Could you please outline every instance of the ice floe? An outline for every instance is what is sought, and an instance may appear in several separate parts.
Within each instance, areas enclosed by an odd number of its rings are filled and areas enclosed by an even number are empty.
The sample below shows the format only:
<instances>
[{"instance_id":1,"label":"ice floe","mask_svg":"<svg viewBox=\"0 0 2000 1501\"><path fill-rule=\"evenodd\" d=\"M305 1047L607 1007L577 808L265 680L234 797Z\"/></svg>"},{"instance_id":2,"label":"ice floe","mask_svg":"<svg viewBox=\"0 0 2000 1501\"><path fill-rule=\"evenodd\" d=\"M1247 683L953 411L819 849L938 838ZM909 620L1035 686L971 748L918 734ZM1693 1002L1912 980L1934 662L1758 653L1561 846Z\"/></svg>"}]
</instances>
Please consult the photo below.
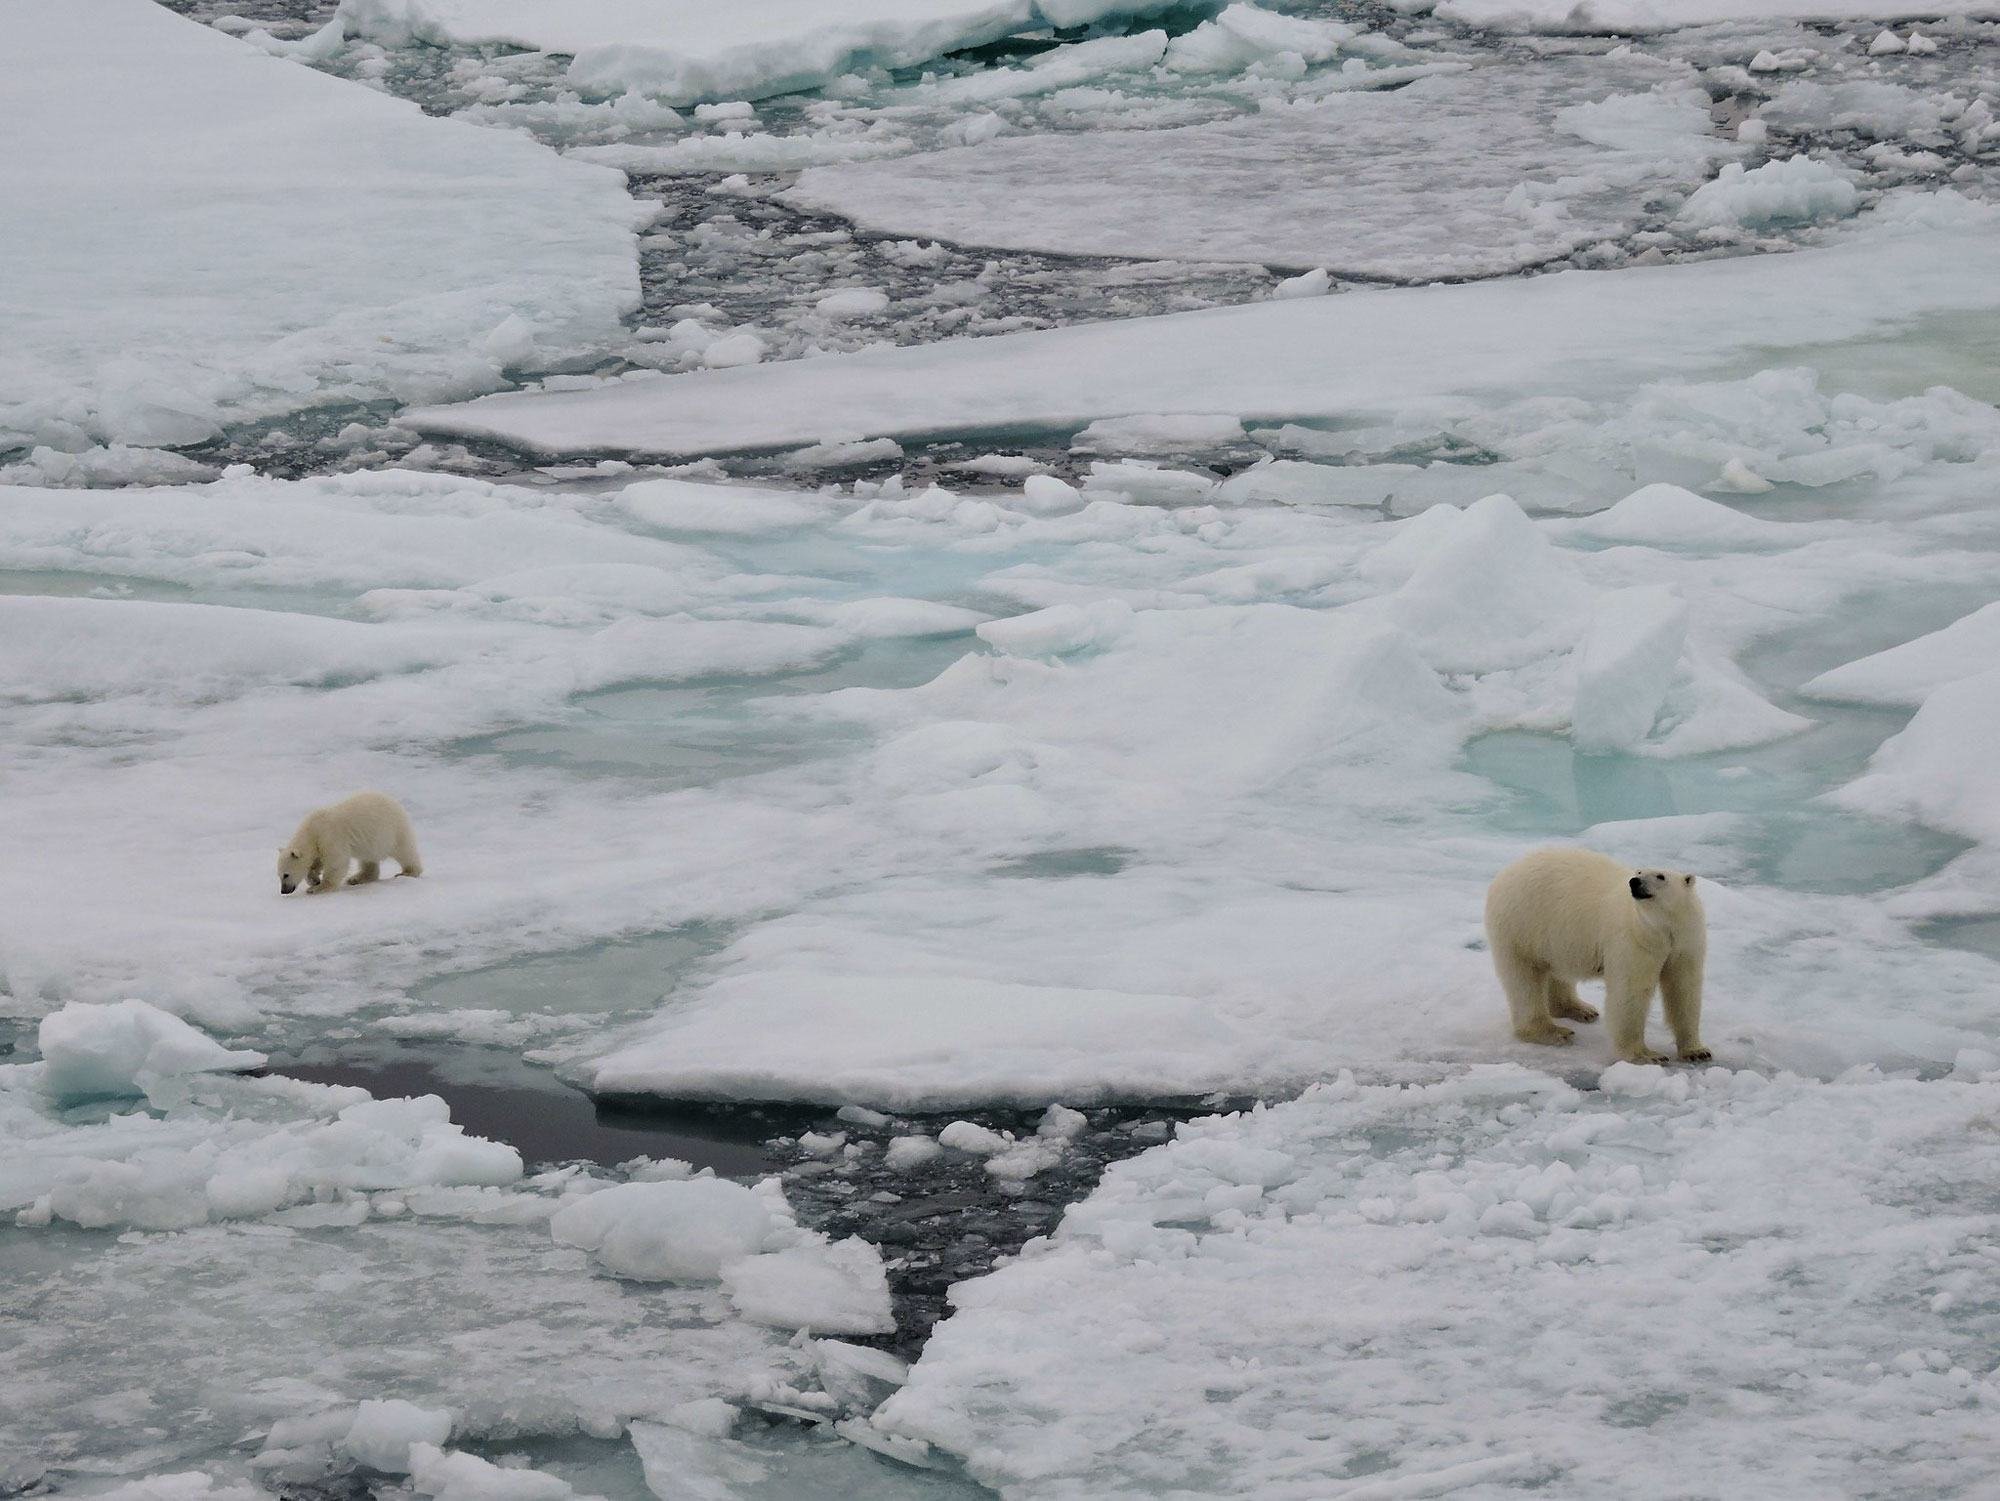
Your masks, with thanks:
<instances>
[{"instance_id":1,"label":"ice floe","mask_svg":"<svg viewBox=\"0 0 2000 1501\"><path fill-rule=\"evenodd\" d=\"M1887 332L1942 309L1991 309L2000 299L1991 209L1946 194L1897 196L1836 244L1791 255L1600 272L1567 272L1525 281L1384 291L810 359L752 371L624 381L588 391L507 394L404 417L423 431L498 439L531 451L688 454L788 447L834 435L897 436L1076 428L1103 417L1218 413L1273 420L1378 414L1446 395L1533 387L1545 395L1581 395L1640 358L1653 380L1716 369L1736 352L1771 346L1801 350Z\"/></svg>"},{"instance_id":2,"label":"ice floe","mask_svg":"<svg viewBox=\"0 0 2000 1501\"><path fill-rule=\"evenodd\" d=\"M563 161L524 137L427 118L414 106L274 57L144 0L80 0L76 5L12 8L0 22L0 134L35 147L8 153L0 186L12 206L0 231L0 317L9 331L0 359L0 446L84 450L95 444L173 445L211 438L224 425L328 403L446 399L497 387L507 367L552 367L605 344L639 299L635 227L643 218L616 173Z\"/></svg>"},{"instance_id":3,"label":"ice floe","mask_svg":"<svg viewBox=\"0 0 2000 1501\"><path fill-rule=\"evenodd\" d=\"M1367 277L1414 281L1499 273L1562 258L1581 247L1627 234L1663 192L1696 188L1713 160L1737 150L1711 133L1706 95L1659 65L1636 65L1624 74L1557 60L1537 66L1423 78L1395 90L1341 92L1227 121L1169 130L1036 133L896 162L816 168L803 175L785 201L847 218L875 231L1007 248L1204 261L1239 260ZM1119 212L1105 214L1100 184L1120 183Z\"/></svg>"}]
</instances>

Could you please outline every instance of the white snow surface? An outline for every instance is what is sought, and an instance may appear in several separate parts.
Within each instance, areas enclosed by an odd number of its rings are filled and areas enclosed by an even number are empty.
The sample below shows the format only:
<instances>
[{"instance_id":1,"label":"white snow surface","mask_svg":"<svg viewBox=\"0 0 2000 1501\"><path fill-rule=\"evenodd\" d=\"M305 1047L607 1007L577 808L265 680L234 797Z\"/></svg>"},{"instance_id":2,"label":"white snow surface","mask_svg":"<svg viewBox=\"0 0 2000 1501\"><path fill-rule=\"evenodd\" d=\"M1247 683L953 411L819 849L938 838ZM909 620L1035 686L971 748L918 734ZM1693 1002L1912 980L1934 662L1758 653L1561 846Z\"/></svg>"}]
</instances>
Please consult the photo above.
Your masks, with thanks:
<instances>
[{"instance_id":1,"label":"white snow surface","mask_svg":"<svg viewBox=\"0 0 2000 1501\"><path fill-rule=\"evenodd\" d=\"M1345 1077L1278 1107L1185 1125L1174 1143L1111 1168L1097 1191L1020 1260L953 1291L954 1309L876 1423L967 1457L973 1474L1008 1497L1393 1497L1611 1493L1641 1501L1752 1490L1779 1497L1871 1488L1970 1498L2000 1484L2000 1453L1987 1420L2000 1396L1991 1362L1992 1150L1977 1125L2000 1104L2000 1071L1980 1082L1889 1080L1865 1070L1827 1083L1717 1069L1682 1075L1616 1064L1589 1092L1514 1065L1488 1065L1439 1083L1366 1085Z\"/></svg>"},{"instance_id":2,"label":"white snow surface","mask_svg":"<svg viewBox=\"0 0 2000 1501\"><path fill-rule=\"evenodd\" d=\"M1067 27L1173 9L1179 0L848 0L833 8L814 0L737 0L719 5L703 0L460 0L342 0L338 15L348 32L394 46L414 40L472 46L501 44L568 56L568 77L579 89L598 95L637 92L677 106L707 100L752 100L820 85L853 69L909 67L945 53L1051 25Z\"/></svg>"},{"instance_id":3,"label":"white snow surface","mask_svg":"<svg viewBox=\"0 0 2000 1501\"><path fill-rule=\"evenodd\" d=\"M413 105L271 56L146 0L78 0L60 5L10 5L0 12L0 136L17 144L0 163L0 190L10 207L0 223L0 326L0 447L181 444L211 437L221 426L330 402L451 400L499 386L505 365L551 366L610 342L638 297L634 206L617 173L563 160L520 135L426 117Z\"/></svg>"},{"instance_id":4,"label":"white snow surface","mask_svg":"<svg viewBox=\"0 0 2000 1501\"><path fill-rule=\"evenodd\" d=\"M1988 310L2000 304L2000 243L1991 209L1947 194L1896 197L1836 244L1791 254L1406 290L1384 290L807 359L759 369L628 380L589 391L502 394L456 407L416 410L402 419L424 431L498 439L535 452L612 451L679 455L798 446L833 434L902 437L1014 429L1075 428L1105 417L1218 413L1275 420L1385 413L1453 393L1590 394L1608 378L1632 380L1638 353L1655 379L1715 368L1759 346L1809 347L1886 334L1944 309Z\"/></svg>"},{"instance_id":5,"label":"white snow surface","mask_svg":"<svg viewBox=\"0 0 2000 1501\"><path fill-rule=\"evenodd\" d=\"M1699 185L1713 160L1738 149L1711 133L1706 95L1685 76L1647 62L1620 72L1596 63L1557 62L1425 77L1395 90L1342 92L1217 123L1167 130L1036 133L901 160L814 167L784 197L791 204L852 219L870 230L988 246L1079 254L1254 262L1295 269L1413 281L1503 273L1554 260L1637 227L1649 195ZM1118 212L1104 212L1102 184L1118 183Z\"/></svg>"}]
</instances>

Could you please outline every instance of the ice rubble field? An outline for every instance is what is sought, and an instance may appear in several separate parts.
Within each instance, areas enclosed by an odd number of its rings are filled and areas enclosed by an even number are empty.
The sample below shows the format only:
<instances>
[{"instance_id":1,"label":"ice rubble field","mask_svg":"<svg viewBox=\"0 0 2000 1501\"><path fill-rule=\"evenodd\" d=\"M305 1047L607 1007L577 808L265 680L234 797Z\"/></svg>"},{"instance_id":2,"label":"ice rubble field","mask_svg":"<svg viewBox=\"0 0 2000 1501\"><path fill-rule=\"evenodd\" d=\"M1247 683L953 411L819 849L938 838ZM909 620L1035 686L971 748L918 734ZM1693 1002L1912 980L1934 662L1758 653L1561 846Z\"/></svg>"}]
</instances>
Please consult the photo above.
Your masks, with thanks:
<instances>
[{"instance_id":1,"label":"ice rubble field","mask_svg":"<svg viewBox=\"0 0 2000 1501\"><path fill-rule=\"evenodd\" d=\"M1452 202L1463 269L1501 270L1641 223L1651 193L1721 250L1809 223L1791 253L1336 296L690 374L557 382L397 420L576 457L982 442L1060 454L806 489L586 462L485 479L415 469L62 490L0 484L0 1011L22 1034L0 1071L1 1493L49 1479L115 1501L239 1501L363 1469L378 1494L458 1501L803 1494L1076 1496L1986 1496L1998 1485L2000 961L1975 938L2000 879L2000 562L1996 224L1979 174L1919 188L1702 130L1679 53L1443 71L1327 20L1233 9L1199 29L1084 37L1027 59L868 86L956 117L1187 61L1284 94L1221 124L1175 82L1149 143L1222 140L1256 182L1310 110L1381 143L1427 98L1413 162L1462 153L1451 102L1499 100L1508 162L1575 166L1518 245L1487 182L1365 183L1344 245L1274 215L1177 220L1174 144L1117 230L1179 235L1142 251L1421 275L1444 235L1410 217ZM1106 8L886 4L799 47L766 45L774 5L663 38L611 3L550 16L519 5L348 0L323 32L243 41L107 1L8 19L6 104L48 144L5 170L92 179L104 200L42 190L3 232L44 250L9 300L8 441L71 480L172 472L151 445L313 403L445 401L602 350L636 297L632 206L611 174L298 66L501 37L615 70L617 99L783 88ZM884 1252L801 1225L777 1180L738 1185L662 1160L612 1174L527 1162L422 1100L242 1073L287 1047L414 1034L517 1048L600 1091L918 1111L1259 1095L1114 1168L1047 1241L972 1283L912 1368L862 1344L892 1327ZM1566 838L1702 875L1710 918L1709 1070L1608 1068L1598 1028L1561 1056L1513 1043L1478 931L1484 882L1525 847ZM376 784L410 805L430 873L325 899L276 897L271 851L307 807ZM975 139L949 151L806 175L796 192L910 193L895 213L994 215L949 187L963 160L1022 162L1014 199L1148 154L1102 129ZM1776 83L1765 119L1977 158L1992 118L1888 82ZM1056 1107L1015 1140L964 1121L887 1148L914 1183L943 1152L984 1160L996 1194L1028 1192L1081 1124ZM1593 30L1614 11L1448 1L1438 15L1508 30ZM1348 93L1347 64L1419 71L1396 93ZM636 991L607 942L673 953ZM161 234L106 245L107 198ZM513 969L560 960L573 988L509 986ZM809 1439L766 1428L744 1408L816 1422ZM572 96L541 116L639 107ZM865 294L825 315L869 326Z\"/></svg>"}]
</instances>

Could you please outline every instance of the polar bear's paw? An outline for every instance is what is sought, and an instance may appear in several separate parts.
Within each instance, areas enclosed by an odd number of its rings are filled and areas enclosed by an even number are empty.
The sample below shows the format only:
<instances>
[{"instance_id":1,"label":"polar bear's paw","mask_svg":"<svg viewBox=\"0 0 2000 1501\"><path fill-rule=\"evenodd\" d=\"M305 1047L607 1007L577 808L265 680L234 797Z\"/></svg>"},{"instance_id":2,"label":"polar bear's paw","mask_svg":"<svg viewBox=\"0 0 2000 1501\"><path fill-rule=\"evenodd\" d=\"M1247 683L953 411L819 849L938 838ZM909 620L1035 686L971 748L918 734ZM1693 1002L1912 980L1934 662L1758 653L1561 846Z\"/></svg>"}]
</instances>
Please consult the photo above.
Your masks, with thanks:
<instances>
[{"instance_id":1,"label":"polar bear's paw","mask_svg":"<svg viewBox=\"0 0 2000 1501\"><path fill-rule=\"evenodd\" d=\"M1644 1065L1665 1065L1670 1061L1667 1055L1650 1049L1642 1048L1635 1051L1620 1054L1621 1061Z\"/></svg>"},{"instance_id":2,"label":"polar bear's paw","mask_svg":"<svg viewBox=\"0 0 2000 1501\"><path fill-rule=\"evenodd\" d=\"M1682 1061L1692 1063L1705 1063L1713 1061L1713 1054L1711 1050L1705 1047L1688 1050L1682 1050L1679 1055Z\"/></svg>"},{"instance_id":3,"label":"polar bear's paw","mask_svg":"<svg viewBox=\"0 0 2000 1501\"><path fill-rule=\"evenodd\" d=\"M1596 1021L1600 1014L1599 1009L1577 999L1557 997L1551 1004L1550 1009L1555 1016L1586 1023Z\"/></svg>"},{"instance_id":4,"label":"polar bear's paw","mask_svg":"<svg viewBox=\"0 0 2000 1501\"><path fill-rule=\"evenodd\" d=\"M1552 1022L1543 1022L1517 1029L1516 1034L1522 1041L1541 1045L1558 1046L1568 1045L1574 1042L1574 1033L1571 1029L1557 1025Z\"/></svg>"}]
</instances>

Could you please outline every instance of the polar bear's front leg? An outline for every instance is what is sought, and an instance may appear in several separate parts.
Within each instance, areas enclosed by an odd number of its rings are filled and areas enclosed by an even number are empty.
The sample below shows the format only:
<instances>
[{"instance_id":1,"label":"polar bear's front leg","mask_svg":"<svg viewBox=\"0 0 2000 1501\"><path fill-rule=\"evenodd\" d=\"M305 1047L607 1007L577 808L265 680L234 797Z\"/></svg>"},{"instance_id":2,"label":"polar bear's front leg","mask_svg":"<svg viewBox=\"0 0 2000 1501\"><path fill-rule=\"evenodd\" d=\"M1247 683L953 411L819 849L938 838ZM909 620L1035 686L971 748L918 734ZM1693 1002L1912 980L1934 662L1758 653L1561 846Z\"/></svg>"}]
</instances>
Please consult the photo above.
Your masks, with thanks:
<instances>
[{"instance_id":1,"label":"polar bear's front leg","mask_svg":"<svg viewBox=\"0 0 2000 1501\"><path fill-rule=\"evenodd\" d=\"M347 875L352 862L350 856L343 851L324 855L320 884L313 888L314 894L322 894L338 890L346 883Z\"/></svg>"},{"instance_id":2,"label":"polar bear's front leg","mask_svg":"<svg viewBox=\"0 0 2000 1501\"><path fill-rule=\"evenodd\" d=\"M1688 1062L1709 1062L1714 1054L1701 1042L1700 1033L1704 970L1703 956L1698 954L1673 957L1662 970L1661 989L1664 1011L1675 1036L1679 1057Z\"/></svg>"},{"instance_id":3,"label":"polar bear's front leg","mask_svg":"<svg viewBox=\"0 0 2000 1501\"><path fill-rule=\"evenodd\" d=\"M1606 971L1606 1011L1613 1047L1620 1060L1644 1064L1665 1064L1667 1056L1649 1049L1645 1041L1646 1020L1659 977L1652 973L1638 973L1623 967L1614 967Z\"/></svg>"}]
</instances>

